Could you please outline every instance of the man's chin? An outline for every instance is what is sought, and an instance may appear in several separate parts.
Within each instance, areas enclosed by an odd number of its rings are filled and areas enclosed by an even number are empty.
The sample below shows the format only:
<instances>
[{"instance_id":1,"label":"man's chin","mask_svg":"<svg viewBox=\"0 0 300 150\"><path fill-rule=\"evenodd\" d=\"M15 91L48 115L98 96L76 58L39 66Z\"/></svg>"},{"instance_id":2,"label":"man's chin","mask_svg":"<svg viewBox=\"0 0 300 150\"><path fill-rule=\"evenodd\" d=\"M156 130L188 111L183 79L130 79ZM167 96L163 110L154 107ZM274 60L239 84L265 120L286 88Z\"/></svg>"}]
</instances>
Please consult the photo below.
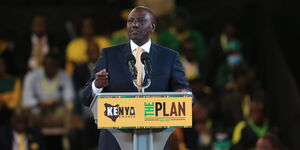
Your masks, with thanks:
<instances>
[{"instance_id":1,"label":"man's chin","mask_svg":"<svg viewBox=\"0 0 300 150\"><path fill-rule=\"evenodd\" d=\"M136 43L140 43L142 40L139 38L135 36L133 36L129 38Z\"/></svg>"}]
</instances>

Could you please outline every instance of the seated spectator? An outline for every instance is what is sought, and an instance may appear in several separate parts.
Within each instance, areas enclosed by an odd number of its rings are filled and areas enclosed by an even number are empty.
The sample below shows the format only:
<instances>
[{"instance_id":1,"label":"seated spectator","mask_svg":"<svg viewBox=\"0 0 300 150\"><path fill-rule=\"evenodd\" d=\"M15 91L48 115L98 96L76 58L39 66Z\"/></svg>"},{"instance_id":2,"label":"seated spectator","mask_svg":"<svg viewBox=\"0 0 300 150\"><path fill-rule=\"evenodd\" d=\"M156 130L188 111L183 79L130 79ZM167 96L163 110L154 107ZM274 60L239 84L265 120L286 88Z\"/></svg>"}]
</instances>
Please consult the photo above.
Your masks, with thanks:
<instances>
[{"instance_id":1,"label":"seated spectator","mask_svg":"<svg viewBox=\"0 0 300 150\"><path fill-rule=\"evenodd\" d=\"M4 59L1 55L0 57L0 103L0 126L8 122L10 115L11 111L15 109L20 103L21 88L21 84L20 79L14 77L7 74L6 69L7 69L5 60Z\"/></svg>"},{"instance_id":2,"label":"seated spectator","mask_svg":"<svg viewBox=\"0 0 300 150\"><path fill-rule=\"evenodd\" d=\"M10 124L0 129L0 144L1 150L44 150L46 149L44 143L43 137L41 133L36 129L32 128L30 125L31 120L30 115L30 111L26 109L22 108L16 108L13 112L11 119Z\"/></svg>"},{"instance_id":3,"label":"seated spectator","mask_svg":"<svg viewBox=\"0 0 300 150\"><path fill-rule=\"evenodd\" d=\"M93 42L97 43L100 51L103 49L101 48L107 47L111 45L111 41L107 37L103 36L96 35L96 25L95 21L92 17L86 16L85 15L80 22L79 29L80 36L74 39L67 45L66 54L66 69L69 74L72 75L75 68L75 65L81 64L87 62L88 58L86 51L88 47L88 43Z\"/></svg>"},{"instance_id":4,"label":"seated spectator","mask_svg":"<svg viewBox=\"0 0 300 150\"><path fill-rule=\"evenodd\" d=\"M209 86L205 85L203 80L199 78L196 78L192 80L189 80L190 87L192 91L194 96L198 99L200 103L204 103L206 105L210 103L211 102L210 98L212 97L214 93L213 93L214 91Z\"/></svg>"},{"instance_id":5,"label":"seated spectator","mask_svg":"<svg viewBox=\"0 0 300 150\"><path fill-rule=\"evenodd\" d=\"M228 90L233 89L235 85L233 85L234 79L234 72L237 71L242 70L246 70L248 73L249 78L252 78L254 73L248 65L242 54L240 50L240 47L236 47L231 49L226 53L227 61L221 64L220 65L217 69L214 86L215 87L219 90ZM232 42L231 43L233 44L237 44L238 43Z\"/></svg>"},{"instance_id":6,"label":"seated spectator","mask_svg":"<svg viewBox=\"0 0 300 150\"><path fill-rule=\"evenodd\" d=\"M226 90L222 93L219 95L220 99L220 105L221 115L224 121L224 122L228 128L231 128L240 121L248 117L249 115L250 105L252 100L259 99L265 100L264 91L252 84L254 83L252 75L249 75L249 71L242 69L243 70L238 70L234 72L234 80L232 84L232 88L230 90Z\"/></svg>"},{"instance_id":7,"label":"seated spectator","mask_svg":"<svg viewBox=\"0 0 300 150\"><path fill-rule=\"evenodd\" d=\"M32 19L31 29L30 33L26 34L19 39L16 44L15 53L15 59L18 71L19 71L19 75L23 78L24 75L30 70L42 67L42 63L45 56L49 53L56 54L60 60L61 61L63 61L64 57L64 53L62 45L58 42L57 38L52 35L48 30L48 24L47 17L43 14L35 14Z\"/></svg>"},{"instance_id":8,"label":"seated spectator","mask_svg":"<svg viewBox=\"0 0 300 150\"><path fill-rule=\"evenodd\" d=\"M249 118L245 119L244 121L240 121L235 127L233 133L232 139L233 147L231 148L239 150L242 149L244 150L251 149L255 148L256 143L258 139L262 137L269 131L271 131L272 128L269 123L266 117L265 110L265 105L263 101L255 100L254 99L251 103L250 108Z\"/></svg>"},{"instance_id":9,"label":"seated spectator","mask_svg":"<svg viewBox=\"0 0 300 150\"><path fill-rule=\"evenodd\" d=\"M238 37L237 34L237 30L234 24L232 23L226 23L221 33L220 33L214 37L213 38L210 43L209 48L208 60L209 62L208 77L207 81L209 85L212 85L214 80L213 76L216 74L217 70L221 64L225 64L226 63L227 53L231 52L233 50L239 50L244 49L244 48L241 41Z\"/></svg>"},{"instance_id":10,"label":"seated spectator","mask_svg":"<svg viewBox=\"0 0 300 150\"><path fill-rule=\"evenodd\" d=\"M207 150L211 148L213 131L213 122L210 118L209 120L208 112L207 108L203 105L199 104L195 104L193 107L193 128L189 129L190 128L183 129L183 131L184 141L187 148L191 150Z\"/></svg>"},{"instance_id":11,"label":"seated spectator","mask_svg":"<svg viewBox=\"0 0 300 150\"><path fill-rule=\"evenodd\" d=\"M207 58L207 54L206 49L204 38L200 32L189 28L188 23L187 15L185 11L178 9L174 14L173 18L172 19L172 26L170 27L165 31L158 33L158 44L159 44L177 51L180 53L183 53L180 49L180 45L182 45L182 42L187 39L191 39L195 42L196 48L196 58L201 61Z\"/></svg>"},{"instance_id":12,"label":"seated spectator","mask_svg":"<svg viewBox=\"0 0 300 150\"><path fill-rule=\"evenodd\" d=\"M33 70L27 73L24 80L23 98L22 102L24 106L32 109L34 117L35 125L41 128L42 132L45 136L46 140L46 145L47 149L55 149L57 150L62 149L62 137L65 133L67 128L67 124L66 124L69 120L69 116L72 106L74 98L74 89L71 79L65 71L59 68L59 62L56 56L50 54L45 56L42 68Z\"/></svg>"},{"instance_id":13,"label":"seated spectator","mask_svg":"<svg viewBox=\"0 0 300 150\"><path fill-rule=\"evenodd\" d=\"M188 81L198 78L200 78L200 71L199 64L197 58L196 50L196 45L194 41L190 39L188 39L184 41L183 40L181 48L182 50L181 58L181 62L183 66L187 80L190 80Z\"/></svg>"},{"instance_id":14,"label":"seated spectator","mask_svg":"<svg viewBox=\"0 0 300 150\"><path fill-rule=\"evenodd\" d=\"M256 150L283 150L283 149L280 142L279 138L274 134L270 133L266 133L263 137L259 138L256 143Z\"/></svg>"}]
</instances>

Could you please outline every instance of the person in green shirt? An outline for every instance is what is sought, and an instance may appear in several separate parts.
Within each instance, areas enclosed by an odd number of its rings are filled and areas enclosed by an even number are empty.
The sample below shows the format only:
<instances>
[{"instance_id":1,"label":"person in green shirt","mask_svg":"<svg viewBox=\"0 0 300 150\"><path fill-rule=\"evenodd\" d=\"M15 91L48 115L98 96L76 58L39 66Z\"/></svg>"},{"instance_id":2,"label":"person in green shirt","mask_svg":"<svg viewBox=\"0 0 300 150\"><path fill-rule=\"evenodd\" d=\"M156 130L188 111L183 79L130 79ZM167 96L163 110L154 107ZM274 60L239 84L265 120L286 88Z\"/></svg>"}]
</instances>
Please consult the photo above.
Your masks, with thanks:
<instances>
[{"instance_id":1,"label":"person in green shirt","mask_svg":"<svg viewBox=\"0 0 300 150\"><path fill-rule=\"evenodd\" d=\"M240 121L235 127L233 132L232 141L233 145L232 149L243 149L245 150L250 149L254 149L256 144L257 140L262 137L269 131L271 131L271 127L266 117L266 114L265 109L266 111L265 103L261 100L257 100L253 99L251 103L250 108L249 117L244 120L245 121Z\"/></svg>"},{"instance_id":2,"label":"person in green shirt","mask_svg":"<svg viewBox=\"0 0 300 150\"><path fill-rule=\"evenodd\" d=\"M167 30L159 32L158 35L158 44L159 44L177 51L181 54L180 45L181 47L183 41L187 39L192 39L196 44L196 49L197 59L202 60L206 59L207 57L206 47L205 44L205 40L203 36L199 31L191 29L188 24L187 17L184 11L176 11L172 19L172 26L170 26Z\"/></svg>"}]
</instances>

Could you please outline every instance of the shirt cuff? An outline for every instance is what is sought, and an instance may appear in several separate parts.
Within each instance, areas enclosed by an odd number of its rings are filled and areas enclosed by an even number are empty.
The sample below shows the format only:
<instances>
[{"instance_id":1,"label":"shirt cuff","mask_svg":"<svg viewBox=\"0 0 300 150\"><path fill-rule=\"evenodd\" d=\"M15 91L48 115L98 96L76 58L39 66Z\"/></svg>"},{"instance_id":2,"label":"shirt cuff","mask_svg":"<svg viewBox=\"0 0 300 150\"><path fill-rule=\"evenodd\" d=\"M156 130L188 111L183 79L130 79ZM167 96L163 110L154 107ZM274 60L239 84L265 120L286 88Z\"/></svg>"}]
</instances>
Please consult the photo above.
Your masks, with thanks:
<instances>
[{"instance_id":1,"label":"shirt cuff","mask_svg":"<svg viewBox=\"0 0 300 150\"><path fill-rule=\"evenodd\" d=\"M94 83L95 81L95 79L92 83L93 96L94 95L98 94L96 93L101 93L103 89L104 88L96 88Z\"/></svg>"}]
</instances>

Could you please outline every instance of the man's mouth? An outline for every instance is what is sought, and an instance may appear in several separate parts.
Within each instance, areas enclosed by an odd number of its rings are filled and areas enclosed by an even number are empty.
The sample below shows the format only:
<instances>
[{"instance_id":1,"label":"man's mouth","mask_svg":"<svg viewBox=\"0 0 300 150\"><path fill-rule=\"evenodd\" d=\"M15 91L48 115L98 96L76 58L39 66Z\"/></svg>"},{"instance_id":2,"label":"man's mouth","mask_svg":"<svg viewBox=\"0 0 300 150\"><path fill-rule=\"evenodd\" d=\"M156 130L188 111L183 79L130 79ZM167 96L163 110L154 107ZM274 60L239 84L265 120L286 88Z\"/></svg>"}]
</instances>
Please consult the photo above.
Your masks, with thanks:
<instances>
[{"instance_id":1,"label":"man's mouth","mask_svg":"<svg viewBox=\"0 0 300 150\"><path fill-rule=\"evenodd\" d=\"M131 34L135 34L140 33L138 31L134 30L135 31L131 31Z\"/></svg>"}]
</instances>

